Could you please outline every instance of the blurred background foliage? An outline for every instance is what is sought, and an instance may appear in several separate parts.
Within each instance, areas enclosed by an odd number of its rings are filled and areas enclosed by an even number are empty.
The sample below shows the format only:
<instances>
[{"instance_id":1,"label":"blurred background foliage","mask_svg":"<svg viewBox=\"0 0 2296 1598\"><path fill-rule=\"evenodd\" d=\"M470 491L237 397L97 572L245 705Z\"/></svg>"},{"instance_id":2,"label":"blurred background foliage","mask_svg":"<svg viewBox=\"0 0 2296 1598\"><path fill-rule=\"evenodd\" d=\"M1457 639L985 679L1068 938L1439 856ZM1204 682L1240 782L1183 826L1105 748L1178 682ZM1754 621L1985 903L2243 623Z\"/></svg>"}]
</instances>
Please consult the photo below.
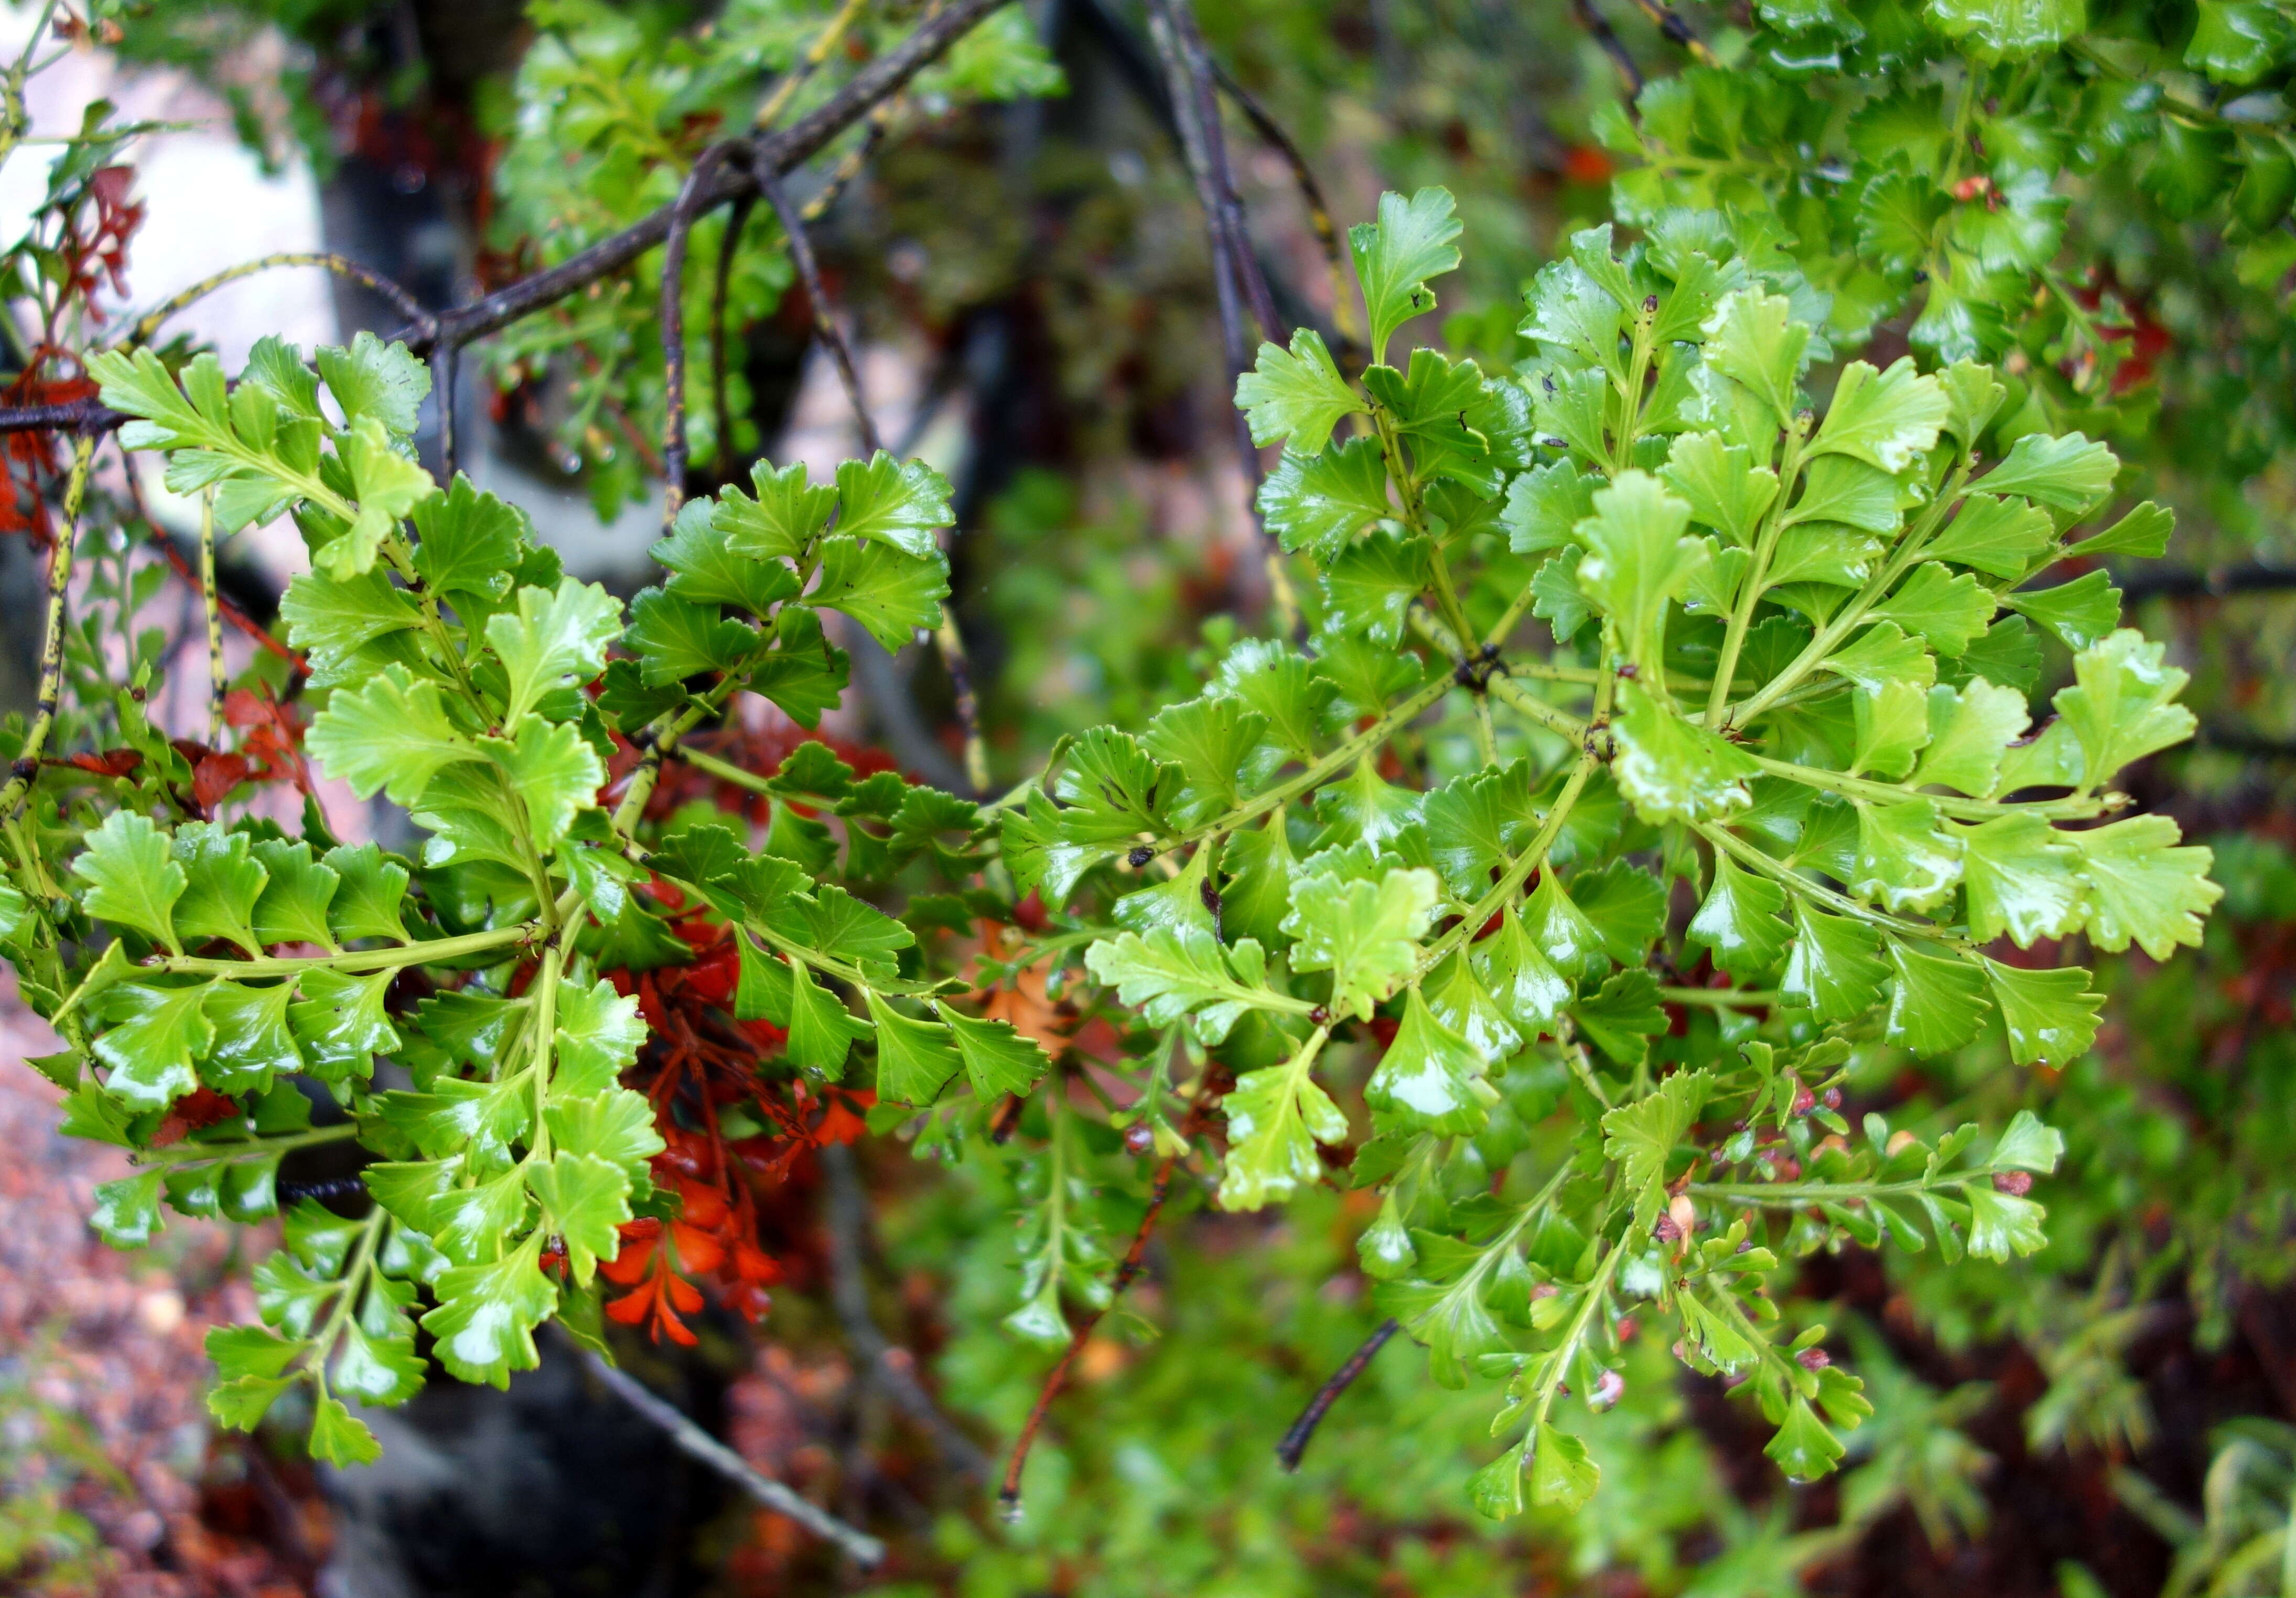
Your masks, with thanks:
<instances>
[{"instance_id":1,"label":"blurred background foliage","mask_svg":"<svg viewBox=\"0 0 2296 1598\"><path fill-rule=\"evenodd\" d=\"M1981 1054L1918 1068L1880 1049L1858 1059L1852 1100L1922 1127L2030 1107L2066 1134L2046 1253L2008 1267L1846 1251L1807 1261L1789 1315L1849 1325L1879 1411L1842 1477L1790 1487L1722 1392L1644 1337L1611 1418L1586 1434L1607 1487L1588 1509L1490 1527L1468 1513L1460 1483L1488 1454L1480 1401L1436 1387L1405 1339L1341 1398L1297 1476L1273 1455L1283 1426L1376 1323L1353 1246L1371 1214L1337 1191L1254 1216L1177 1203L1152 1245L1151 1273L1094 1340L1032 1462L1028 1519L1004 1526L904 1427L838 1383L840 1323L806 1257L815 1187L791 1189L792 1278L759 1331L715 1312L680 1369L635 1344L629 1356L722 1420L793 1369L827 1476L907 1527L882 1593L1621 1594L2296 1593L2296 1296L2289 1286L2296 1141L2296 340L2290 336L2296 6L2255 0L1798 0L1659 8L1652 0L1226 0L1200 15L1217 62L1307 158L1342 227L1385 189L1440 182L1458 195L1469 265L1439 312L1445 343L1507 369L1523 285L1573 230L1693 203L1725 208L1745 237L1792 255L1819 291L1833 357L2003 359L2035 424L2104 436L2179 521L2167 561L2118 572L2126 604L2193 675L2202 737L2144 766L2140 797L2213 847L2227 897L2197 956L2163 977L2139 954L2102 960L2112 1023L2079 1066L2013 1077ZM998 783L1033 773L1061 736L1103 721L1137 729L1261 621L1266 595L1237 459L1204 231L1143 13L1128 0L1039 0L1006 10L824 170L815 244L894 441L935 459L957 483L956 617L971 646ZM610 4L602 0L154 0L127 11L115 48L132 62L191 67L227 96L250 146L322 175L331 241L441 304L554 263L671 199L694 159L783 80L802 108L913 21L915 6L779 0ZM878 1307L962 1422L991 1445L1018 1429L1051 1355L1008 1323L1018 1253L1005 1218L1065 1182L1086 1233L1119 1251L1144 1205L1144 1165L1100 1125L1046 1126L1040 1100L1013 1139L940 1163L863 1146L882 1265ZM626 589L643 579L664 393L652 275L636 275L496 339L465 375L483 467L578 490L596 522L548 529ZM726 252L726 405L710 393L713 274L689 274L694 488L802 453L828 380L780 235L761 210ZM70 1454L59 1421L2 1387L0 1567L64 1590L87 1577L87 1532L27 1457ZM850 1591L851 1575L697 1488L650 1590ZM1313 219L1282 153L1240 110L1227 122L1255 246L1283 315L1341 338ZM914 649L857 670L851 734L928 776L951 770L950 684ZM841 16L832 61L800 71L800 52ZM694 230L694 259L718 260L726 219ZM388 329L388 311L346 292L345 317Z\"/></svg>"}]
</instances>

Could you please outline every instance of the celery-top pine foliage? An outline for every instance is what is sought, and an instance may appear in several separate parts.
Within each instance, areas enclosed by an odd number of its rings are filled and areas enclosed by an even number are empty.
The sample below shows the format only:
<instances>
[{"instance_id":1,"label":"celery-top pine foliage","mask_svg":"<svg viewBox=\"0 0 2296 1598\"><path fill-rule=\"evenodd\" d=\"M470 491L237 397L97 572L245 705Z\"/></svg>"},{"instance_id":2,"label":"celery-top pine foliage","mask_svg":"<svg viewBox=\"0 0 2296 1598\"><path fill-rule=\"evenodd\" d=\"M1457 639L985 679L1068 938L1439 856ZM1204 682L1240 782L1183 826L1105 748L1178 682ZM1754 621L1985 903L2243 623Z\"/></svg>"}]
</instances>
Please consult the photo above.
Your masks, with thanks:
<instances>
[{"instance_id":1,"label":"celery-top pine foliage","mask_svg":"<svg viewBox=\"0 0 2296 1598\"><path fill-rule=\"evenodd\" d=\"M403 1402L425 1379L414 1327L452 1377L505 1384L550 1318L596 1338L596 1272L636 1219L668 1215L653 1107L623 1083L648 1028L605 973L683 961L660 889L701 902L739 942L735 1016L774 1022L791 1074L875 1088L872 1126L953 1160L1000 1102L1047 1079L1045 1052L963 995L1037 960L1122 1027L1136 1097L1112 1117L1196 1157L1219 1206L1256 1211L1330 1180L1376 1192L1360 1263L1445 1385L1488 1382L1503 1454L1469 1484L1486 1513L1587 1502L1599 1472L1558 1401L1605 1404L1628 1323L1661 1319L1690 1367L1739 1379L1796 1479L1830 1471L1869 1406L1818 1325L1786 1322L1767 1288L1797 1256L1847 1241L2006 1261L2038 1248L2060 1136L2030 1114L1924 1141L1872 1115L1853 1127L1828 1097L1857 1050L1950 1051L1989 1034L2019 1067L2063 1066L2088 1049L2101 1002L2062 941L2170 957L2218 894L2169 818L2129 814L2115 773L2193 731L2161 647L2126 629L2104 574L2052 581L2061 558L2159 554L2169 517L2116 503L2113 454L2079 432L2049 433L1974 359L1834 364L1821 292L1759 223L1685 207L1578 235L1526 297L1533 358L1499 375L1406 340L1460 259L1451 196L1425 188L1352 232L1372 364L1347 374L1313 330L1265 347L1235 394L1257 442L1284 447L1259 504L1271 535L1316 573L1309 632L1235 642L1140 735L1096 728L988 808L801 748L770 779L764 827L707 810L649 820L648 797L682 738L752 692L811 727L847 683L824 610L896 647L940 619L949 497L935 473L880 454L816 484L796 465L685 507L654 552L667 576L629 604L565 574L514 506L424 471L410 445L426 369L368 335L313 359L266 340L233 383L209 356L173 370L149 350L94 358L104 399L224 531L291 514L312 553L282 613L310 669L309 755L321 772L406 811L407 847L339 841L315 803L294 826L192 796L185 758L145 715L145 680L57 713L144 757L99 786L32 771L10 786L0 943L68 1050L42 1065L67 1091L68 1130L130 1149L138 1173L103 1190L96 1224L123 1246L152 1237L163 1208L250 1222L274 1213L280 1159L319 1142L357 1142L373 1207L354 1220L305 1199L256 1276L261 1322L215 1333L219 1418L251 1426L291 1388L308 1390L312 1452L340 1462L375 1455L352 1405ZM1012 1330L1062 1339L1065 1302L1106 1303L1110 1251L1086 1222L1078 1092L1051 1078ZM1016 949L945 958L973 917L1020 927L1032 894L1050 919ZM2036 704L2045 635L2071 652L2071 682Z\"/></svg>"}]
</instances>

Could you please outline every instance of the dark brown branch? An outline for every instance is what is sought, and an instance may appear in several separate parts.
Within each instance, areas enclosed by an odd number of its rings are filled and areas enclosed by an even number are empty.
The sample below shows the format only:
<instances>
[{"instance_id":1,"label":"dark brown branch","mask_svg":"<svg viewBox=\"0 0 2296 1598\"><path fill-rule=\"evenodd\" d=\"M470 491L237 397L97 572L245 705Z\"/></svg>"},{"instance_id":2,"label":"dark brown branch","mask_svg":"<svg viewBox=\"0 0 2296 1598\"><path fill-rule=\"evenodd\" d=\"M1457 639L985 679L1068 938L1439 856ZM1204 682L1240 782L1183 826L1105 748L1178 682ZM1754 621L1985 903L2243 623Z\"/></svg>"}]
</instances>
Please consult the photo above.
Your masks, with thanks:
<instances>
[{"instance_id":1,"label":"dark brown branch","mask_svg":"<svg viewBox=\"0 0 2296 1598\"><path fill-rule=\"evenodd\" d=\"M873 457L882 448L881 437L863 391L849 342L837 321L801 218L775 180L767 177L761 179L761 191L782 225L799 277L812 307L816 330L829 349L859 430L864 453Z\"/></svg>"},{"instance_id":2,"label":"dark brown branch","mask_svg":"<svg viewBox=\"0 0 2296 1598\"><path fill-rule=\"evenodd\" d=\"M664 479L664 526L666 533L684 503L688 458L686 420L686 358L684 312L685 265L692 228L701 211L701 195L713 185L720 169L748 158L747 145L729 142L713 145L703 153L687 176L674 203L670 226L665 240L658 316L665 363L665 417L662 457Z\"/></svg>"},{"instance_id":3,"label":"dark brown branch","mask_svg":"<svg viewBox=\"0 0 2296 1598\"><path fill-rule=\"evenodd\" d=\"M753 196L736 200L720 242L713 278L711 317L712 391L717 441L717 469L721 479L733 475L733 424L728 395L726 323L733 263L742 237L755 203Z\"/></svg>"},{"instance_id":4,"label":"dark brown branch","mask_svg":"<svg viewBox=\"0 0 2296 1598\"><path fill-rule=\"evenodd\" d=\"M2179 569L2147 570L2130 576L2121 586L2123 603L2128 605L2156 597L2183 598L2219 597L2241 593L2296 590L2296 567L2276 567L2256 563L2246 563L2211 570ZM2078 554L2080 547L2075 544L2072 552Z\"/></svg>"},{"instance_id":5,"label":"dark brown branch","mask_svg":"<svg viewBox=\"0 0 2296 1598\"><path fill-rule=\"evenodd\" d=\"M866 1248L867 1205L849 1147L832 1144L819 1151L828 1189L825 1213L832 1299L855 1358L860 1380L879 1383L894 1402L931 1437L946 1461L976 1480L986 1481L993 1470L989 1457L941 1410L920 1380L909 1351L894 1347L878 1328L869 1308L863 1262Z\"/></svg>"},{"instance_id":6,"label":"dark brown branch","mask_svg":"<svg viewBox=\"0 0 2296 1598\"><path fill-rule=\"evenodd\" d=\"M1391 1318L1382 1322L1323 1385L1277 1444L1275 1453L1285 1471L1296 1471L1314 1434L1334 1403L1362 1373L1399 1328L1398 1321Z\"/></svg>"},{"instance_id":7,"label":"dark brown branch","mask_svg":"<svg viewBox=\"0 0 2296 1598\"><path fill-rule=\"evenodd\" d=\"M1574 12L1578 19L1617 69L1627 90L1630 110L1644 88L1644 76L1630 53L1592 0L1573 0Z\"/></svg>"},{"instance_id":8,"label":"dark brown branch","mask_svg":"<svg viewBox=\"0 0 2296 1598\"><path fill-rule=\"evenodd\" d=\"M1718 65L1718 60L1683 18L1660 0L1635 0L1636 4L1669 42L1684 49L1699 65L1710 67Z\"/></svg>"},{"instance_id":9,"label":"dark brown branch","mask_svg":"<svg viewBox=\"0 0 2296 1598\"><path fill-rule=\"evenodd\" d=\"M1073 1328L1070 1341L1045 1380L1011 1452L998 1496L1000 1509L1008 1520L1017 1520L1020 1514L1021 1480L1028 1456L1052 1404L1063 1387L1068 1371L1107 1311L1143 1270L1147 1242L1163 1206L1180 1156L1175 1153L1160 1161L1152 1180L1147 1207L1112 1281L1108 1303L1087 1313Z\"/></svg>"},{"instance_id":10,"label":"dark brown branch","mask_svg":"<svg viewBox=\"0 0 2296 1598\"><path fill-rule=\"evenodd\" d=\"M1219 87L1229 95L1259 135L1282 155L1290 168L1320 248L1324 256L1332 299L1332 313L1339 348L1335 352L1344 370L1360 365L1361 342L1357 334L1347 262L1339 231L1320 185L1302 152L1278 121L1217 59L1211 63Z\"/></svg>"},{"instance_id":11,"label":"dark brown branch","mask_svg":"<svg viewBox=\"0 0 2296 1598\"><path fill-rule=\"evenodd\" d=\"M443 343L433 351L432 358L434 391L438 406L440 458L443 476L450 484L456 472L457 454L455 398L459 347Z\"/></svg>"},{"instance_id":12,"label":"dark brown branch","mask_svg":"<svg viewBox=\"0 0 2296 1598\"><path fill-rule=\"evenodd\" d=\"M868 63L838 91L789 128L750 139L750 171L721 169L696 198L695 217L757 192L756 176L778 179L810 158L908 83L980 21L1010 0L950 0L945 9L925 20L895 47ZM668 238L679 205L675 202L558 265L463 306L414 317L385 337L424 356L440 343L462 347L570 297L616 273ZM130 418L92 400L60 405L0 408L0 433L49 430L109 432Z\"/></svg>"}]
</instances>

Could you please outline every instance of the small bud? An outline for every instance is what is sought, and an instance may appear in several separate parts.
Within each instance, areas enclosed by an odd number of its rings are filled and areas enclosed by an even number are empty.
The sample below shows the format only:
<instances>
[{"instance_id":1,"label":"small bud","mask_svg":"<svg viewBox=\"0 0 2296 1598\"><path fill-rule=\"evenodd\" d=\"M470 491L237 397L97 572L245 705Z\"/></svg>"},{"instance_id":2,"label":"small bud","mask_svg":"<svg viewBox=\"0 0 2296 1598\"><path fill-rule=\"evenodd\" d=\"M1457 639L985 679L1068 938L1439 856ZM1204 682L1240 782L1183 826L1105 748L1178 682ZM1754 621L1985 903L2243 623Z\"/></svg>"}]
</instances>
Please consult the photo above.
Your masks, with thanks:
<instances>
[{"instance_id":1,"label":"small bud","mask_svg":"<svg viewBox=\"0 0 2296 1598\"><path fill-rule=\"evenodd\" d=\"M1145 1155L1155 1144L1154 1130L1144 1121L1128 1127L1124 1133L1124 1142L1127 1151L1136 1156Z\"/></svg>"},{"instance_id":2,"label":"small bud","mask_svg":"<svg viewBox=\"0 0 2296 1598\"><path fill-rule=\"evenodd\" d=\"M2030 1192L2032 1185L2031 1174L2021 1171L2005 1171L1997 1173L1992 1176L1992 1185L1997 1191L2013 1196L2021 1197Z\"/></svg>"},{"instance_id":3,"label":"small bud","mask_svg":"<svg viewBox=\"0 0 2296 1598\"><path fill-rule=\"evenodd\" d=\"M1824 1093L1821 1100L1829 1110L1839 1110L1842 1102L1842 1095L1839 1088L1829 1087Z\"/></svg>"},{"instance_id":4,"label":"small bud","mask_svg":"<svg viewBox=\"0 0 2296 1598\"><path fill-rule=\"evenodd\" d=\"M1829 1367L1831 1363L1830 1356L1823 1347L1814 1346L1798 1353L1794 1357L1804 1369L1814 1372Z\"/></svg>"},{"instance_id":5,"label":"small bud","mask_svg":"<svg viewBox=\"0 0 2296 1598\"><path fill-rule=\"evenodd\" d=\"M1617 669L1617 674L1621 680L1635 680L1639 677L1639 667L1636 663L1628 662L1620 664Z\"/></svg>"},{"instance_id":6,"label":"small bud","mask_svg":"<svg viewBox=\"0 0 2296 1598\"><path fill-rule=\"evenodd\" d=\"M1891 1134L1885 1144L1885 1153L1892 1157L1908 1146L1916 1142L1916 1136L1909 1130L1901 1128Z\"/></svg>"},{"instance_id":7,"label":"small bud","mask_svg":"<svg viewBox=\"0 0 2296 1598\"><path fill-rule=\"evenodd\" d=\"M1695 1205L1689 1196L1685 1193L1675 1195L1669 1205L1668 1215L1681 1236L1686 1238L1697 1230L1697 1216Z\"/></svg>"},{"instance_id":8,"label":"small bud","mask_svg":"<svg viewBox=\"0 0 2296 1598\"><path fill-rule=\"evenodd\" d=\"M1631 1343L1638 1332L1639 1323L1636 1317L1628 1315L1620 1317L1616 1328L1616 1339L1621 1346Z\"/></svg>"},{"instance_id":9,"label":"small bud","mask_svg":"<svg viewBox=\"0 0 2296 1598\"><path fill-rule=\"evenodd\" d=\"M1152 846L1144 844L1135 846L1127 856L1128 864L1133 869L1137 869L1144 868L1154 859L1155 852Z\"/></svg>"},{"instance_id":10,"label":"small bud","mask_svg":"<svg viewBox=\"0 0 2296 1598\"><path fill-rule=\"evenodd\" d=\"M1642 309L1647 314L1653 314L1658 310L1660 302L1657 295L1653 293L1647 296L1644 301Z\"/></svg>"},{"instance_id":11,"label":"small bud","mask_svg":"<svg viewBox=\"0 0 2296 1598\"><path fill-rule=\"evenodd\" d=\"M1589 1404L1598 1411L1605 1410L1616 1404L1623 1396L1625 1386L1623 1377L1615 1371L1605 1369L1600 1372L1589 1396Z\"/></svg>"},{"instance_id":12,"label":"small bud","mask_svg":"<svg viewBox=\"0 0 2296 1598\"><path fill-rule=\"evenodd\" d=\"M1816 1106L1816 1100L1810 1089L1805 1084L1797 1083L1790 1114L1796 1117L1803 1117L1810 1114Z\"/></svg>"}]
</instances>

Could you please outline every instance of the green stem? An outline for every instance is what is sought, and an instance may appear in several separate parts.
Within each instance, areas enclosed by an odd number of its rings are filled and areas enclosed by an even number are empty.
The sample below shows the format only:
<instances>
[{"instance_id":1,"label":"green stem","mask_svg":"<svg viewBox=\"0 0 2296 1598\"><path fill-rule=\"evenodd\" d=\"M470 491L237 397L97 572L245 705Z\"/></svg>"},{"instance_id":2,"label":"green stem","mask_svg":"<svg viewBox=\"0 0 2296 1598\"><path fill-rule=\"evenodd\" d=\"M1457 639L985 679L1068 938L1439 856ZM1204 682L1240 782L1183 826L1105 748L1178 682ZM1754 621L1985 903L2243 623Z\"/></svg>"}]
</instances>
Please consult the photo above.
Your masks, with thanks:
<instances>
[{"instance_id":1,"label":"green stem","mask_svg":"<svg viewBox=\"0 0 2296 1598\"><path fill-rule=\"evenodd\" d=\"M538 921L396 947L313 957L270 957L240 960L219 960L189 956L166 956L146 963L143 969L241 978L291 976L312 970L370 971L398 967L433 964L529 941L545 929Z\"/></svg>"},{"instance_id":2,"label":"green stem","mask_svg":"<svg viewBox=\"0 0 2296 1598\"><path fill-rule=\"evenodd\" d=\"M1416 962L1410 981L1415 984L1473 935L1519 893L1524 882L1545 861L1554 841L1599 762L1591 754L1582 754L1547 813L1538 834L1501 877L1453 927L1438 939Z\"/></svg>"},{"instance_id":3,"label":"green stem","mask_svg":"<svg viewBox=\"0 0 2296 1598\"><path fill-rule=\"evenodd\" d=\"M1890 803L1926 799L1943 814L1964 820L1980 820L2013 812L2053 819L2088 819L2103 813L2107 807L2102 800L2070 798L2043 803L2010 803L1916 792L1902 785L1890 784L1771 759L1742 750L1768 774L1849 797Z\"/></svg>"},{"instance_id":4,"label":"green stem","mask_svg":"<svg viewBox=\"0 0 2296 1598\"><path fill-rule=\"evenodd\" d=\"M297 1149L350 1140L359 1132L356 1121L338 1124L277 1137L261 1137L229 1143L206 1143L188 1141L136 1153L136 1164L148 1166L200 1164L283 1152Z\"/></svg>"},{"instance_id":5,"label":"green stem","mask_svg":"<svg viewBox=\"0 0 2296 1598\"><path fill-rule=\"evenodd\" d=\"M1975 952L1975 945L1942 927L1908 922L1816 884L1713 823L1693 822L1692 828L1716 847L1727 850L1738 861L1773 879L1792 893L1833 910L1903 937L1945 944L1966 953Z\"/></svg>"},{"instance_id":6,"label":"green stem","mask_svg":"<svg viewBox=\"0 0 2296 1598\"><path fill-rule=\"evenodd\" d=\"M1590 725L1540 700L1502 673L1490 676L1485 688L1519 713L1576 744L1583 741ZM1408 614L1412 627L1445 655L1456 659L1462 658L1457 636L1443 622L1422 610L1414 609ZM1435 686L1444 691L1453 685L1447 679ZM1601 693L1601 672L1597 672L1597 693Z\"/></svg>"},{"instance_id":7,"label":"green stem","mask_svg":"<svg viewBox=\"0 0 2296 1598\"><path fill-rule=\"evenodd\" d=\"M1990 1169L1956 1174L1936 1181L1915 1179L1888 1183L1834 1183L1815 1182L1767 1183L1691 1183L1687 1190L1693 1196L1771 1208L1792 1208L1815 1203L1843 1203L1869 1200L1876 1197L1923 1192L1947 1187L1961 1187L1975 1181L1990 1179Z\"/></svg>"},{"instance_id":8,"label":"green stem","mask_svg":"<svg viewBox=\"0 0 2296 1598\"><path fill-rule=\"evenodd\" d=\"M1546 1421L1571 1360L1587 1335L1595 1314L1606 1300L1610 1281L1626 1251L1622 1242L1614 1243L1601 1261L1595 1275L1586 1285L1582 1302L1560 1343L1554 1348L1538 1384L1538 1401L1533 1418L1533 1429Z\"/></svg>"},{"instance_id":9,"label":"green stem","mask_svg":"<svg viewBox=\"0 0 2296 1598\"><path fill-rule=\"evenodd\" d=\"M1776 991L1759 991L1663 986L1659 991L1663 1002L1717 1009L1759 1009L1774 1008L1782 1002L1782 997Z\"/></svg>"},{"instance_id":10,"label":"green stem","mask_svg":"<svg viewBox=\"0 0 2296 1598\"><path fill-rule=\"evenodd\" d=\"M1785 503L1794 489L1808 424L1806 416L1797 416L1786 433L1781 455L1777 490L1757 533L1755 547L1745 577L1743 589L1729 620L1706 706L1705 723L1710 731L1722 727L1727 700L1748 631L1766 584L1769 565L1786 523Z\"/></svg>"},{"instance_id":11,"label":"green stem","mask_svg":"<svg viewBox=\"0 0 2296 1598\"><path fill-rule=\"evenodd\" d=\"M325 1365L338 1335L355 1309L377 1252L381 1232L390 1221L390 1212L376 1204L362 1224L361 1234L340 1281L339 1296L330 1309L327 1320L310 1344L313 1351L308 1369L320 1392L326 1391Z\"/></svg>"}]
</instances>

